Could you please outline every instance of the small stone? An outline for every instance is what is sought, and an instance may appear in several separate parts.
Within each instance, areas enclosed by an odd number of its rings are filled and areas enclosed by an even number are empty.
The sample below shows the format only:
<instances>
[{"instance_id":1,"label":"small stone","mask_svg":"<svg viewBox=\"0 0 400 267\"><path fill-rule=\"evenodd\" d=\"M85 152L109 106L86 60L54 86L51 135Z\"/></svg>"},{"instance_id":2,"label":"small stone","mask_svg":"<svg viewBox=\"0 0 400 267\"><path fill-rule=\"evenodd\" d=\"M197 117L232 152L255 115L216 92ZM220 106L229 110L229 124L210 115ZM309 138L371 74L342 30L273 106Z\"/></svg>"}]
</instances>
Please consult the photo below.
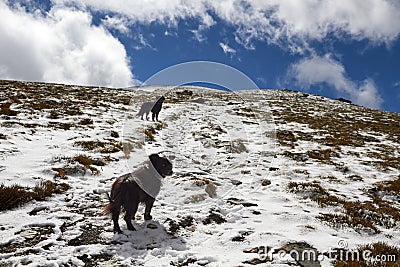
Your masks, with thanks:
<instances>
[{"instance_id":1,"label":"small stone","mask_svg":"<svg viewBox=\"0 0 400 267\"><path fill-rule=\"evenodd\" d=\"M20 233L18 234L22 237L28 240L33 239L37 236L37 232L32 230L25 230Z\"/></svg>"},{"instance_id":2,"label":"small stone","mask_svg":"<svg viewBox=\"0 0 400 267\"><path fill-rule=\"evenodd\" d=\"M258 253L259 249L258 247L255 247L253 248L244 249L243 251L245 253Z\"/></svg>"},{"instance_id":3,"label":"small stone","mask_svg":"<svg viewBox=\"0 0 400 267\"><path fill-rule=\"evenodd\" d=\"M232 241L235 242L240 242L244 241L245 237L243 236L236 236L232 238Z\"/></svg>"},{"instance_id":4,"label":"small stone","mask_svg":"<svg viewBox=\"0 0 400 267\"><path fill-rule=\"evenodd\" d=\"M258 206L258 204L247 202L241 199L233 198L229 198L228 200L227 198L227 203L234 205L241 205L245 207Z\"/></svg>"},{"instance_id":5,"label":"small stone","mask_svg":"<svg viewBox=\"0 0 400 267\"><path fill-rule=\"evenodd\" d=\"M264 179L261 183L262 186L267 186L271 184L271 181L267 179Z\"/></svg>"},{"instance_id":6,"label":"small stone","mask_svg":"<svg viewBox=\"0 0 400 267\"><path fill-rule=\"evenodd\" d=\"M217 188L215 184L211 182L208 184L207 185L205 189L206 193L210 196L209 197L213 198L217 197L217 193L216 192Z\"/></svg>"},{"instance_id":7,"label":"small stone","mask_svg":"<svg viewBox=\"0 0 400 267\"><path fill-rule=\"evenodd\" d=\"M119 138L119 136L118 132L114 131L111 131L111 137L115 138Z\"/></svg>"},{"instance_id":8,"label":"small stone","mask_svg":"<svg viewBox=\"0 0 400 267\"><path fill-rule=\"evenodd\" d=\"M237 180L231 180L231 183L236 186L240 185L243 183L241 181Z\"/></svg>"},{"instance_id":9,"label":"small stone","mask_svg":"<svg viewBox=\"0 0 400 267\"><path fill-rule=\"evenodd\" d=\"M152 229L157 229L158 227L158 226L152 223L149 223L147 226L147 228Z\"/></svg>"},{"instance_id":10,"label":"small stone","mask_svg":"<svg viewBox=\"0 0 400 267\"><path fill-rule=\"evenodd\" d=\"M198 260L196 263L201 266L205 266L210 262L206 259L201 259L203 260Z\"/></svg>"},{"instance_id":11,"label":"small stone","mask_svg":"<svg viewBox=\"0 0 400 267\"><path fill-rule=\"evenodd\" d=\"M34 216L32 215L37 215L37 213L44 210L48 210L50 208L47 206L38 206L40 207L35 207L33 210L28 213L29 215Z\"/></svg>"}]
</instances>

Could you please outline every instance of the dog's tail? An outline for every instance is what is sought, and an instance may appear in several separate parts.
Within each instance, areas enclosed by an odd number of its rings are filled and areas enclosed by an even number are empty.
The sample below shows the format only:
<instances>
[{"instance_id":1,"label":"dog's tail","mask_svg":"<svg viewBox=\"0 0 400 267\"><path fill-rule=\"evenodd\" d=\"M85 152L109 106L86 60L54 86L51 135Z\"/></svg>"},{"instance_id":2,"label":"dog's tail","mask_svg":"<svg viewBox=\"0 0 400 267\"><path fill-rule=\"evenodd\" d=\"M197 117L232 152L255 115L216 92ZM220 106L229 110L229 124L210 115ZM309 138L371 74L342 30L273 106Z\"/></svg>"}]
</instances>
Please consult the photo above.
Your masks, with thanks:
<instances>
[{"instance_id":1,"label":"dog's tail","mask_svg":"<svg viewBox=\"0 0 400 267\"><path fill-rule=\"evenodd\" d=\"M101 214L102 215L107 215L111 213L111 206L114 201L111 198L109 194L110 193L106 193L110 203L103 207Z\"/></svg>"},{"instance_id":2,"label":"dog's tail","mask_svg":"<svg viewBox=\"0 0 400 267\"><path fill-rule=\"evenodd\" d=\"M110 195L107 193L106 193L110 203L103 207L101 214L104 215L106 215L112 213L116 206L120 205L122 202L121 190L120 188L122 180L118 179L113 183L111 190L111 195Z\"/></svg>"}]
</instances>

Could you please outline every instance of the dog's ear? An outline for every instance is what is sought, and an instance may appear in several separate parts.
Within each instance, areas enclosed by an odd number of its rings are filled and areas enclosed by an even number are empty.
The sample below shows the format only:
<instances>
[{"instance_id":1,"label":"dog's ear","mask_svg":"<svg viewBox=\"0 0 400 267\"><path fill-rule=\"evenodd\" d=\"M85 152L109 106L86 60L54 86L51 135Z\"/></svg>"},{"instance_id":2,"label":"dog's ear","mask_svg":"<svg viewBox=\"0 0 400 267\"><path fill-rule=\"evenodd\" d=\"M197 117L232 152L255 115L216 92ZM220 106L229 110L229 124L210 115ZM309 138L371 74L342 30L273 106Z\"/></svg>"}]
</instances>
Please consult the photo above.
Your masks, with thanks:
<instances>
[{"instance_id":1,"label":"dog's ear","mask_svg":"<svg viewBox=\"0 0 400 267\"><path fill-rule=\"evenodd\" d=\"M152 163L156 160L160 158L158 154L151 154L149 157L149 158Z\"/></svg>"}]
</instances>

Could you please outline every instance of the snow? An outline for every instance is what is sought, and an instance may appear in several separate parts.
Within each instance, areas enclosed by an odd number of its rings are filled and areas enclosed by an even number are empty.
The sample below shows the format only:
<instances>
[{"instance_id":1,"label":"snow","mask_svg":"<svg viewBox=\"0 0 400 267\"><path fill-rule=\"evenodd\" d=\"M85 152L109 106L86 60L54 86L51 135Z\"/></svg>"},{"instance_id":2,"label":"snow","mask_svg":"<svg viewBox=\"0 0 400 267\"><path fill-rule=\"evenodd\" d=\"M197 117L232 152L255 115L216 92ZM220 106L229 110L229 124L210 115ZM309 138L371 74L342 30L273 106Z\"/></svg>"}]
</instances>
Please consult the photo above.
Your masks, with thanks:
<instances>
[{"instance_id":1,"label":"snow","mask_svg":"<svg viewBox=\"0 0 400 267\"><path fill-rule=\"evenodd\" d=\"M278 122L277 116L285 110L296 93L276 90L246 91L231 93L196 87L149 87L126 90L98 88L74 87L77 91L97 93L100 99L95 106L90 100L65 90L65 99L53 96L49 97L60 104L67 99L74 102L84 114L66 116L56 119L48 118L46 109L32 112L22 104L14 107L21 112L14 118L0 117L1 132L7 136L6 140L0 139L0 183L33 186L41 179L67 183L72 187L64 194L56 194L42 202L32 201L20 207L0 212L0 264L32 266L85 266L85 261L97 262L102 266L224 266L251 266L245 262L261 256L256 253L243 253L246 249L263 246L270 247L270 260L260 265L290 266L297 263L289 256L279 257L277 249L290 242L306 242L321 252L340 247L341 241L345 240L349 249L356 249L358 245L379 241L398 246L399 223L388 229L382 227L379 234L360 233L349 227L335 228L316 218L322 213L336 213L342 210L338 207L322 207L311 200L289 192L286 186L291 182L318 182L333 195L346 196L347 200L369 201L370 197L364 192L376 182L392 180L400 175L399 169L381 170L363 162L372 161L367 152L383 144L392 147L400 146L379 133L365 132L360 134L374 137L381 141L378 145L368 144L362 147L342 146L339 157L331 158L336 166L308 158L304 163L285 156L284 152L300 153L331 148L315 141L328 133L317 132L306 123ZM124 234L113 234L111 218L100 214L102 207L108 203L106 194L117 176L133 171L149 154L158 152L168 157L174 165L174 175L164 179L162 188L152 211L153 220L145 222L143 218L144 207L139 208L134 225L137 231L127 231L124 220L120 222ZM94 166L100 171L97 175L88 170L69 175L67 179L55 178L53 168L63 168L69 163L62 159L83 154L100 159L110 156L105 166ZM148 127L157 128L158 123L140 120L136 115L141 103L158 95L165 95L167 99L160 114L162 129L155 130L155 141L148 141L143 133ZM102 153L97 150L85 150L74 143L83 140L93 140L123 142L123 151L112 153ZM280 144L275 135L275 130L287 130L314 135L314 140L298 140L293 148ZM352 114L339 102L309 95L304 103L317 107L308 113L317 116L323 114L317 110L325 105L344 109L342 114ZM176 98L176 90L191 90L195 96L182 101ZM205 224L204 220L213 213L224 218L226 222ZM56 129L49 126L49 122L77 124L68 130ZM129 105L111 102L109 98L118 99L126 96L132 98ZM332 266L332 259L325 257L319 261L322 266ZM92 125L77 125L82 118L92 118ZM348 178L352 173L361 176L363 181L354 181ZM45 92L48 85L29 84ZM229 204L229 198L239 199L239 205ZM184 225L182 221L192 216L194 222ZM110 137L111 130L118 132L120 137ZM337 168L342 165L349 167L347 173ZM179 229L173 233L172 224L177 222ZM35 207L38 211L36 215L28 215ZM262 181L267 179L271 184L263 186ZM30 129L27 123L39 124ZM34 94L29 94L30 98L21 101L31 101ZM243 241L231 241L237 236ZM213 186L216 194L209 193ZM338 180L328 180L329 175ZM251 205L241 205L241 201Z\"/></svg>"}]
</instances>

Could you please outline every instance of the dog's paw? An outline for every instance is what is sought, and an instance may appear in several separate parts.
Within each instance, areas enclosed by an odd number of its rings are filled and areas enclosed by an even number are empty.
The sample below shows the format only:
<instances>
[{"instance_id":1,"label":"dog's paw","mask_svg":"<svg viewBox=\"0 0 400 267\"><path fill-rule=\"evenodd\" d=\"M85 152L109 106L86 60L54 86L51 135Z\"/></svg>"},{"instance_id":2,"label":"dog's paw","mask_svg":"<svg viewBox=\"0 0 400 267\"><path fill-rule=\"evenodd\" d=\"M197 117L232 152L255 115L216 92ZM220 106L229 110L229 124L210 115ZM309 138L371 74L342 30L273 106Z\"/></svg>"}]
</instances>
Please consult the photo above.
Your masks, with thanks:
<instances>
[{"instance_id":1,"label":"dog's paw","mask_svg":"<svg viewBox=\"0 0 400 267\"><path fill-rule=\"evenodd\" d=\"M115 229L114 228L114 233L121 234L123 234L122 230L119 228Z\"/></svg>"},{"instance_id":2,"label":"dog's paw","mask_svg":"<svg viewBox=\"0 0 400 267\"><path fill-rule=\"evenodd\" d=\"M150 214L146 214L145 213L144 218L147 222L147 220L152 220L152 216Z\"/></svg>"}]
</instances>

